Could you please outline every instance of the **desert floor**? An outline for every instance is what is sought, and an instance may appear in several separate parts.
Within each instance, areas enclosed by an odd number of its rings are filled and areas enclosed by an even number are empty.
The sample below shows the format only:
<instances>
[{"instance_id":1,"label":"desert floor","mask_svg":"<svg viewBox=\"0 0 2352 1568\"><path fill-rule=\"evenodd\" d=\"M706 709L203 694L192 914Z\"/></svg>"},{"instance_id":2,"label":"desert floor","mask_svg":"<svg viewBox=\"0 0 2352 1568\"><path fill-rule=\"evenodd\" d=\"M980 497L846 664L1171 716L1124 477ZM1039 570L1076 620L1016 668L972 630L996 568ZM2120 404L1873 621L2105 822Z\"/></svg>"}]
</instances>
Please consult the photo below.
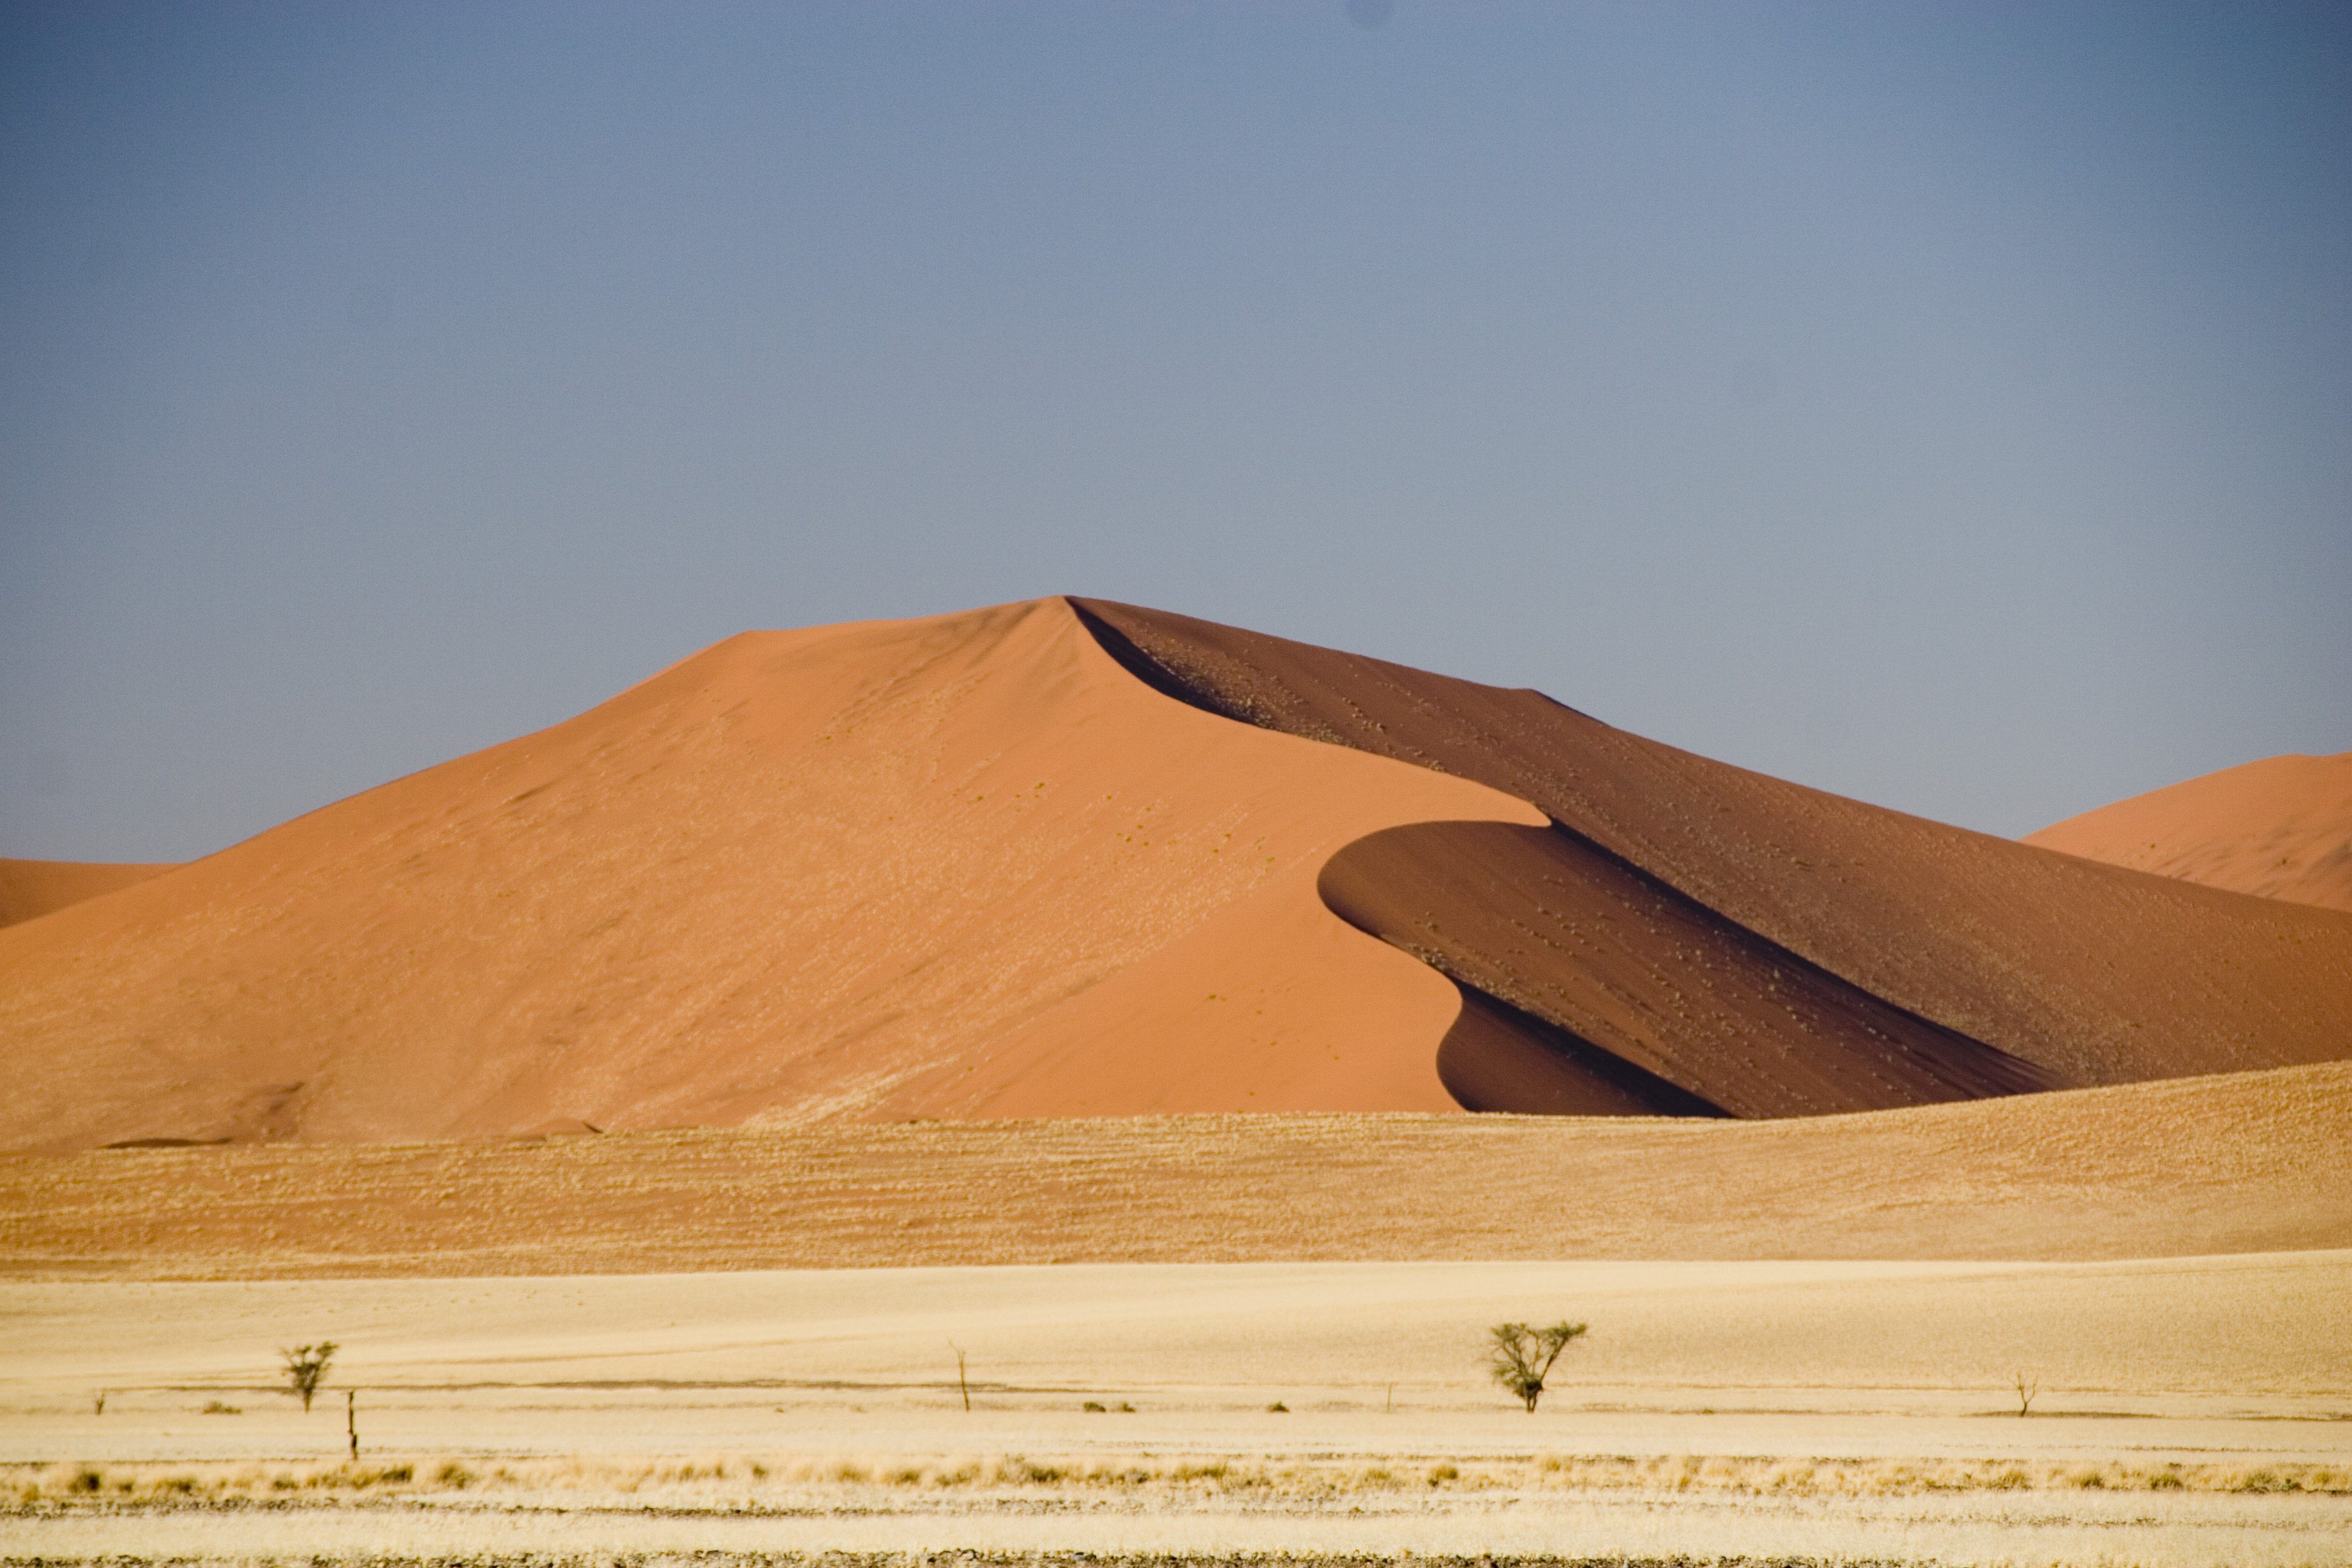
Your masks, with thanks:
<instances>
[{"instance_id":1,"label":"desert floor","mask_svg":"<svg viewBox=\"0 0 2352 1568\"><path fill-rule=\"evenodd\" d=\"M2342 1250L2101 1263L1743 1262L1133 1265L242 1282L20 1281L0 1286L0 1458L14 1502L0 1521L0 1560L253 1559L840 1553L887 1561L951 1549L1010 1555L1462 1555L1577 1559L2334 1563L2352 1554L2352 1254ZM1482 1378L1481 1341L1494 1321L1588 1321L1532 1417ZM313 1412L277 1391L277 1347L328 1337L344 1347ZM346 1461L344 1388L356 1389L362 1460ZM2016 1416L2018 1373L2041 1384L2030 1417Z\"/></svg>"},{"instance_id":2,"label":"desert floor","mask_svg":"<svg viewBox=\"0 0 2352 1568\"><path fill-rule=\"evenodd\" d=\"M1385 1114L1055 1120L649 1131L604 1136L349 1146L289 1142L0 1158L0 1277L133 1279L656 1273L870 1266L1509 1259L2023 1258L2066 1261L2352 1247L2352 1062L1842 1116L1744 1121Z\"/></svg>"}]
</instances>

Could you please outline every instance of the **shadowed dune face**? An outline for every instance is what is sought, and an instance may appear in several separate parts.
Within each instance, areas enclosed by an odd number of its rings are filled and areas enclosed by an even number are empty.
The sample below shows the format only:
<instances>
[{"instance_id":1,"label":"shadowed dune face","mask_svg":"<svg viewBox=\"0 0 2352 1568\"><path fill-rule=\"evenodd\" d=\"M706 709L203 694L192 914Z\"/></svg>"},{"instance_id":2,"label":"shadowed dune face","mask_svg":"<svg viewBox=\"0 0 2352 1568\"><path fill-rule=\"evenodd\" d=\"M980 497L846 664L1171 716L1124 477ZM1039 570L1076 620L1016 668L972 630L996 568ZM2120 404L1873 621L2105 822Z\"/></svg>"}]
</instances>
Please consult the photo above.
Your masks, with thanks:
<instances>
[{"instance_id":1,"label":"shadowed dune face","mask_svg":"<svg viewBox=\"0 0 2352 1568\"><path fill-rule=\"evenodd\" d=\"M15 925L147 880L174 868L173 863L92 863L0 858L0 927Z\"/></svg>"},{"instance_id":2,"label":"shadowed dune face","mask_svg":"<svg viewBox=\"0 0 2352 1568\"><path fill-rule=\"evenodd\" d=\"M1891 1006L1719 916L1563 829L1482 823L1435 823L1387 829L1346 847L1325 866L1319 886L1328 905L1355 926L1419 956L1455 980L1674 1086L1699 1103L1741 1118L1805 1115L1979 1098L2055 1087L2043 1071ZM1470 1026L1483 1039L1497 1027L1493 1008L1481 1008ZM1530 1110L1488 1092L1479 1098L1496 1109ZM1448 1039L1455 1056L1468 1052L1469 1039Z\"/></svg>"},{"instance_id":3,"label":"shadowed dune face","mask_svg":"<svg viewBox=\"0 0 2352 1568\"><path fill-rule=\"evenodd\" d=\"M2212 773L2098 808L2026 836L2024 843L2084 858L2246 894L2352 912L2352 752L2328 756L2282 755Z\"/></svg>"},{"instance_id":4,"label":"shadowed dune face","mask_svg":"<svg viewBox=\"0 0 2352 1568\"><path fill-rule=\"evenodd\" d=\"M1686 900L1718 934L1738 927L1915 1022L1889 1027L1886 1011L1862 1009L1897 1048L1884 1059L1948 1093L1969 1082L2083 1086L2339 1059L2352 1053L2352 920L2332 911L2242 897L2109 868L1891 812L1718 763L1612 728L1532 691L1491 688L1160 612L1085 599L1076 603L1122 664L1160 690L1233 719L1475 780L1532 804L1572 835ZM1531 999L1547 984L1591 994L1573 952L1521 944L1517 993ZM1689 978L1654 971L1645 1005L1654 1019L1658 1003ZM1453 897L1439 906L1441 921L1475 921L1475 900ZM1806 1092L1820 1092L1834 1076L1807 1045Z\"/></svg>"}]
</instances>

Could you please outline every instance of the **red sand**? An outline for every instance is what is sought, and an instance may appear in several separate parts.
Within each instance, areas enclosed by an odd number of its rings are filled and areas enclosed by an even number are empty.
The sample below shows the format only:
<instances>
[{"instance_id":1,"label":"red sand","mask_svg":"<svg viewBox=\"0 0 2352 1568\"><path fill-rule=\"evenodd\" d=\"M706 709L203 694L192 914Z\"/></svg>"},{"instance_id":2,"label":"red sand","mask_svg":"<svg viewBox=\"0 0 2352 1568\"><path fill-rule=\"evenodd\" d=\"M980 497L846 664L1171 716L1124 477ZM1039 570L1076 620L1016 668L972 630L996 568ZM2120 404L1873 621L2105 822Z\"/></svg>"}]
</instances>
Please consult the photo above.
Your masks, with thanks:
<instances>
[{"instance_id":1,"label":"red sand","mask_svg":"<svg viewBox=\"0 0 2352 1568\"><path fill-rule=\"evenodd\" d=\"M12 1068L0 1147L61 1150L142 1138L356 1141L814 1119L1192 1110L1449 1109L1433 1049L1458 1009L1453 986L1415 961L1347 929L1315 897L1314 878L1332 850L1376 828L1437 816L1541 822L1528 806L1465 781L1234 724L1171 703L1127 677L1057 599L927 620L740 636L697 656L580 718L340 802L152 882L0 932L0 1030Z\"/></svg>"},{"instance_id":2,"label":"red sand","mask_svg":"<svg viewBox=\"0 0 2352 1568\"><path fill-rule=\"evenodd\" d=\"M2352 911L2352 752L2328 756L2283 755L2223 770L2095 809L2029 835L2023 842L2070 855L2248 894Z\"/></svg>"},{"instance_id":3,"label":"red sand","mask_svg":"<svg viewBox=\"0 0 2352 1568\"><path fill-rule=\"evenodd\" d=\"M1606 727L1552 702L1145 610L1053 599L924 620L745 635L714 647L575 720L352 797L160 878L0 931L0 1033L11 1068L0 1149L64 1151L140 1139L354 1142L688 1125L1253 1110L1655 1110L1780 1116L2313 1062L2352 1057L2352 916L2192 887L1947 828L1723 766Z\"/></svg>"}]
</instances>

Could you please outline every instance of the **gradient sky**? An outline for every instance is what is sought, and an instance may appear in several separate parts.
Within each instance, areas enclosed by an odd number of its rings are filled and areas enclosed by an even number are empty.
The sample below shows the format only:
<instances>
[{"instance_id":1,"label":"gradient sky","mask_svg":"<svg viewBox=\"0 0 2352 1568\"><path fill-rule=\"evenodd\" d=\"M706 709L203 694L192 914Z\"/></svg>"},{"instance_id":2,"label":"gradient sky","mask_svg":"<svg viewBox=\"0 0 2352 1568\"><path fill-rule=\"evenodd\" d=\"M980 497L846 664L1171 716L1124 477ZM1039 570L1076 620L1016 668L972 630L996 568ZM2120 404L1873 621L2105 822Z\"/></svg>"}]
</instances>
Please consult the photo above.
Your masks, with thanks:
<instances>
[{"instance_id":1,"label":"gradient sky","mask_svg":"<svg viewBox=\"0 0 2352 1568\"><path fill-rule=\"evenodd\" d=\"M1064 591L1118 597L1549 694L1612 722L1729 762L2002 835L2259 755L2352 750L2352 7L2260 5L1217 4L90 5L0 7L0 855L102 859L187 858L393 777L564 718L736 630L929 614Z\"/></svg>"}]
</instances>

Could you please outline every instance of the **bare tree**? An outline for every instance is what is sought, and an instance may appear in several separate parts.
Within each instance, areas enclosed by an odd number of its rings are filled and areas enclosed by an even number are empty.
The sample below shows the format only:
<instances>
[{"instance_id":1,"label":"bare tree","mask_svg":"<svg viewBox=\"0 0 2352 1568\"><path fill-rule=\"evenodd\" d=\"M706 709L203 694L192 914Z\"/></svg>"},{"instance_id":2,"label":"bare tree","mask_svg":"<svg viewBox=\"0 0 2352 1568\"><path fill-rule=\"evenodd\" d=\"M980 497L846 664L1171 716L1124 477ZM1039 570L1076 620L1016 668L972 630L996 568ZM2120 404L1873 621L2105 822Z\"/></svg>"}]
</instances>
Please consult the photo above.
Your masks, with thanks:
<instances>
[{"instance_id":1,"label":"bare tree","mask_svg":"<svg viewBox=\"0 0 2352 1568\"><path fill-rule=\"evenodd\" d=\"M2028 1374L2022 1372L2014 1373L2014 1382L2020 1402L2019 1416L2022 1418L2027 1415L2032 1399L2039 1392L2038 1375L2029 1380Z\"/></svg>"},{"instance_id":2,"label":"bare tree","mask_svg":"<svg viewBox=\"0 0 2352 1568\"><path fill-rule=\"evenodd\" d=\"M1535 1413L1549 1370L1567 1345L1588 1331L1585 1324L1563 1322L1537 1330L1521 1323L1504 1323L1491 1328L1488 1355L1490 1376L1524 1402L1528 1413Z\"/></svg>"},{"instance_id":3,"label":"bare tree","mask_svg":"<svg viewBox=\"0 0 2352 1568\"><path fill-rule=\"evenodd\" d=\"M306 1344L281 1351L289 1389L301 1397L306 1413L310 1409L313 1399L331 1359L338 1347L333 1342L321 1342L314 1345Z\"/></svg>"}]
</instances>

